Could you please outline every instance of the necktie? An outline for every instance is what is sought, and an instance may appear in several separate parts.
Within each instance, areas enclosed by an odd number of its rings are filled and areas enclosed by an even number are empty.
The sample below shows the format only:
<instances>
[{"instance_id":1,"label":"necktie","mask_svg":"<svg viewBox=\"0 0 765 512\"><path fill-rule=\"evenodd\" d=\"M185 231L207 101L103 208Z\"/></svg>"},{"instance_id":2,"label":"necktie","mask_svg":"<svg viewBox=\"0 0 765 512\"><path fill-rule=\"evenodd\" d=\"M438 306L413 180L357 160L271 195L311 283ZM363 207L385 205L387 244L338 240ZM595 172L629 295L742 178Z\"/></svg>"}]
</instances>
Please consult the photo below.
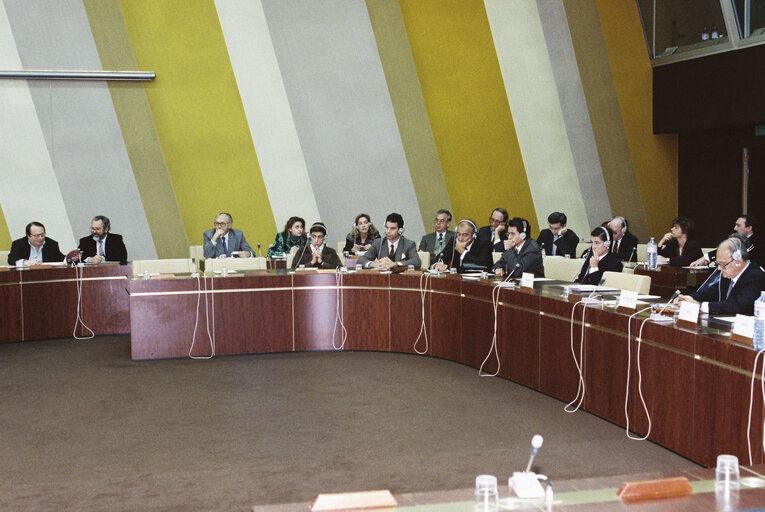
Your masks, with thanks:
<instances>
[{"instance_id":1,"label":"necktie","mask_svg":"<svg viewBox=\"0 0 765 512\"><path fill-rule=\"evenodd\" d=\"M612 252L616 254L618 251L619 241L615 241L617 242L614 242L612 248Z\"/></svg>"},{"instance_id":2,"label":"necktie","mask_svg":"<svg viewBox=\"0 0 765 512\"><path fill-rule=\"evenodd\" d=\"M226 236L222 237L222 241L223 253L227 256L229 256L226 241Z\"/></svg>"},{"instance_id":3,"label":"necktie","mask_svg":"<svg viewBox=\"0 0 765 512\"><path fill-rule=\"evenodd\" d=\"M726 299L727 301L730 295L734 284L732 280L729 284L728 289L726 293Z\"/></svg>"},{"instance_id":4,"label":"necktie","mask_svg":"<svg viewBox=\"0 0 765 512\"><path fill-rule=\"evenodd\" d=\"M552 255L556 255L557 251L557 247L555 244L559 237L557 235L555 236L554 236L551 253Z\"/></svg>"},{"instance_id":5,"label":"necktie","mask_svg":"<svg viewBox=\"0 0 765 512\"><path fill-rule=\"evenodd\" d=\"M97 253L98 256L102 256L104 255L103 246L103 240L98 240L98 244Z\"/></svg>"},{"instance_id":6,"label":"necktie","mask_svg":"<svg viewBox=\"0 0 765 512\"><path fill-rule=\"evenodd\" d=\"M395 261L395 252L394 245L392 244L390 244L389 249L389 256L388 256L391 261Z\"/></svg>"},{"instance_id":7,"label":"necktie","mask_svg":"<svg viewBox=\"0 0 765 512\"><path fill-rule=\"evenodd\" d=\"M435 249L435 254L439 254L443 249L444 248L443 239L443 233L439 234L438 233L438 237Z\"/></svg>"}]
</instances>

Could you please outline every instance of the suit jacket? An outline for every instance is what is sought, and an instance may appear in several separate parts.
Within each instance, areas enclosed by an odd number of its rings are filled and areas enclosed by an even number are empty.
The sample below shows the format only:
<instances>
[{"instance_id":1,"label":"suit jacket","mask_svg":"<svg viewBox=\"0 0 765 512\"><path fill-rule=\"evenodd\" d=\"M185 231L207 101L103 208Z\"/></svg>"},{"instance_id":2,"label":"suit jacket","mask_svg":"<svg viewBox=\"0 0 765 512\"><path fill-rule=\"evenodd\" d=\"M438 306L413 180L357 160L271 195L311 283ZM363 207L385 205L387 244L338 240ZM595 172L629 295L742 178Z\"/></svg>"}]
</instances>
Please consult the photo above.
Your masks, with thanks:
<instances>
[{"instance_id":1,"label":"suit jacket","mask_svg":"<svg viewBox=\"0 0 765 512\"><path fill-rule=\"evenodd\" d=\"M104 245L105 261L117 261L123 265L127 264L127 251L122 236L118 234L108 233ZM83 259L95 256L97 252L97 244L91 235L80 239L78 247L82 252Z\"/></svg>"},{"instance_id":2,"label":"suit jacket","mask_svg":"<svg viewBox=\"0 0 765 512\"><path fill-rule=\"evenodd\" d=\"M717 283L691 293L690 297L699 302L708 302L709 313L713 315L730 315L739 314L752 315L754 310L754 302L759 296L765 285L765 275L758 265L750 262L738 279L728 296L731 279L721 277Z\"/></svg>"},{"instance_id":3,"label":"suit jacket","mask_svg":"<svg viewBox=\"0 0 765 512\"><path fill-rule=\"evenodd\" d=\"M608 253L600 259L598 266L598 270L592 273L588 273L590 266L590 252L588 251L576 282L583 284L591 284L598 285L602 279L603 273L607 271L622 272L622 264L618 256L614 253Z\"/></svg>"},{"instance_id":4,"label":"suit jacket","mask_svg":"<svg viewBox=\"0 0 765 512\"><path fill-rule=\"evenodd\" d=\"M455 249L455 240L453 236L443 251L436 256L434 263L439 259L451 267L457 268L458 273L461 273L472 270L488 270L492 263L491 247L486 241L479 239L474 240L466 254L462 257Z\"/></svg>"},{"instance_id":5,"label":"suit jacket","mask_svg":"<svg viewBox=\"0 0 765 512\"><path fill-rule=\"evenodd\" d=\"M544 270L542 254L540 247L532 238L525 241L518 254L516 254L515 247L504 251L501 258L491 269L503 268L505 275L510 274L514 277L519 277L525 272L533 273L535 277L544 277Z\"/></svg>"},{"instance_id":6,"label":"suit jacket","mask_svg":"<svg viewBox=\"0 0 765 512\"><path fill-rule=\"evenodd\" d=\"M618 256L621 261L631 261L635 262L637 259L636 253L638 242L638 238L628 231L626 231L618 246Z\"/></svg>"},{"instance_id":7,"label":"suit jacket","mask_svg":"<svg viewBox=\"0 0 765 512\"><path fill-rule=\"evenodd\" d=\"M748 237L749 243L747 246L750 261L754 262L761 266L765 263L763 260L762 251L765 247L765 242L762 237L755 233ZM716 262L716 248L707 254L710 262Z\"/></svg>"},{"instance_id":8,"label":"suit jacket","mask_svg":"<svg viewBox=\"0 0 765 512\"><path fill-rule=\"evenodd\" d=\"M304 264L307 267L314 267L326 269L333 269L342 267L342 263L336 251L325 244L322 250L322 264L311 264L312 254L310 243L303 248L300 249L293 259L291 269L295 269Z\"/></svg>"},{"instance_id":9,"label":"suit jacket","mask_svg":"<svg viewBox=\"0 0 765 512\"><path fill-rule=\"evenodd\" d=\"M429 252L432 258L437 256L436 255L435 249L437 237L436 231L423 236L420 243L419 247L419 251L425 252ZM444 250L449 243L449 242L453 240L455 236L454 232L447 230L444 236Z\"/></svg>"},{"instance_id":10,"label":"suit jacket","mask_svg":"<svg viewBox=\"0 0 765 512\"><path fill-rule=\"evenodd\" d=\"M8 265L15 265L17 260L28 260L32 251L26 236L13 241L8 257ZM45 237L45 244L42 249L42 254L43 262L63 262L65 257L59 250L58 242L51 238Z\"/></svg>"},{"instance_id":11,"label":"suit jacket","mask_svg":"<svg viewBox=\"0 0 765 512\"><path fill-rule=\"evenodd\" d=\"M232 252L239 251L249 251L254 257L254 253L243 235L242 231L233 228L229 230L226 256L230 256ZM216 258L224 254L223 245L220 237L214 245L211 240L215 230L211 229L204 232L203 237L203 249L205 258Z\"/></svg>"},{"instance_id":12,"label":"suit jacket","mask_svg":"<svg viewBox=\"0 0 765 512\"><path fill-rule=\"evenodd\" d=\"M395 262L404 266L413 265L418 270L421 265L421 261L417 251L416 244L412 241L400 236L395 254ZM363 268L367 268L368 264L379 258L383 258L388 256L388 242L386 238L382 238L374 242L372 246L364 255L359 258L358 264Z\"/></svg>"},{"instance_id":13,"label":"suit jacket","mask_svg":"<svg viewBox=\"0 0 765 512\"><path fill-rule=\"evenodd\" d=\"M665 257L669 258L669 264L672 266L676 266L680 267L684 266L688 266L694 261L702 257L703 255L700 243L695 240L687 239L682 255L679 252L679 245L676 239L671 239L663 248L659 249L658 254Z\"/></svg>"},{"instance_id":14,"label":"suit jacket","mask_svg":"<svg viewBox=\"0 0 765 512\"><path fill-rule=\"evenodd\" d=\"M543 229L537 239L537 243L542 247L546 255L553 255L552 251L554 243L556 250L556 255L564 256L568 255L573 259L577 258L576 251L577 245L579 242L579 238L577 234L571 230L567 229L563 236L558 238L555 242L553 242L554 236L550 229Z\"/></svg>"},{"instance_id":15,"label":"suit jacket","mask_svg":"<svg viewBox=\"0 0 765 512\"><path fill-rule=\"evenodd\" d=\"M478 238L487 242L491 245L494 245L498 243L507 239L507 230L505 229L500 232L500 240L498 241L496 240L492 241L492 231L491 226L484 226L479 229L478 234ZM502 252L497 250L495 246L495 252Z\"/></svg>"}]
</instances>

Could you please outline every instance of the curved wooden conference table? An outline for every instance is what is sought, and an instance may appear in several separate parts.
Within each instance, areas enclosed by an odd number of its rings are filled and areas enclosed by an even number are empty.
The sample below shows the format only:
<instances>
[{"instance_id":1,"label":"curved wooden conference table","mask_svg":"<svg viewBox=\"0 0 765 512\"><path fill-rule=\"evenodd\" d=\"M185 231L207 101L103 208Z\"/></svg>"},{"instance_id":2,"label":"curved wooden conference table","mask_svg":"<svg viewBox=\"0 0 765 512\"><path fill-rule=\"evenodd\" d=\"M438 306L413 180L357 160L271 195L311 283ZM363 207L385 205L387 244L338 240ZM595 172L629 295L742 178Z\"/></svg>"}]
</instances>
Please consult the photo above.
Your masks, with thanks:
<instances>
[{"instance_id":1,"label":"curved wooden conference table","mask_svg":"<svg viewBox=\"0 0 765 512\"><path fill-rule=\"evenodd\" d=\"M215 340L215 355L332 350L338 288L335 274L270 270L212 278L173 277L145 280L128 278L130 267L108 266L85 267L82 287L81 316L97 334L130 333L133 360L188 357L198 312L199 319L193 356L210 355L210 344L206 334L208 317ZM748 463L747 424L751 379L756 353L751 347L732 341L725 326L704 320L693 328L646 322L641 342L642 389L652 420L650 439L705 466L713 466L718 454L731 453ZM502 289L498 311L499 375L568 403L576 396L579 378L572 356L570 339L572 302L562 296L562 283L540 282L533 291ZM371 270L342 275L341 313L348 335L344 350L371 350L413 353L422 322L421 273L381 274ZM428 339L427 354L478 368L491 349L493 329L492 283L449 275L429 278L425 298L425 314ZM76 315L77 296L73 268L43 268L35 270L0 270L0 305L7 314L0 326L0 342L71 337ZM624 427L624 406L628 352L627 331L629 315L601 305L586 309L583 374L586 388L583 409ZM649 425L638 396L638 377L635 362L638 328L644 316L632 320L629 416L631 430L643 436ZM762 449L763 401L755 392L751 437L755 464L765 462ZM579 351L582 306L577 307L574 324L575 350ZM491 356L483 369L494 373L497 361ZM341 344L339 325L333 342ZM416 348L426 350L423 337Z\"/></svg>"}]
</instances>

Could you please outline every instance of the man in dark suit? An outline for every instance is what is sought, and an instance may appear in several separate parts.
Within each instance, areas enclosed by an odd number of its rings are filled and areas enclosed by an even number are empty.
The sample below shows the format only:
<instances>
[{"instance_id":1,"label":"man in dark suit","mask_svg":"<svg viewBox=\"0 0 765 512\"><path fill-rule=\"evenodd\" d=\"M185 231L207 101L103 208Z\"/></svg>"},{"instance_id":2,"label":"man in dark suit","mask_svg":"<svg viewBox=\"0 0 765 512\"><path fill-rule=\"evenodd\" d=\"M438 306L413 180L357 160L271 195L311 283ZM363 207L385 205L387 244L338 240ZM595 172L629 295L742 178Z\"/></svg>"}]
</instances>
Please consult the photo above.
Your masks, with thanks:
<instances>
[{"instance_id":1,"label":"man in dark suit","mask_svg":"<svg viewBox=\"0 0 765 512\"><path fill-rule=\"evenodd\" d=\"M451 211L444 209L439 209L435 218L435 231L431 233L424 235L421 240L419 247L419 251L424 252L429 252L434 260L436 256L441 253L449 242L454 239L454 232L448 230L452 218Z\"/></svg>"},{"instance_id":2,"label":"man in dark suit","mask_svg":"<svg viewBox=\"0 0 765 512\"><path fill-rule=\"evenodd\" d=\"M628 222L623 216L616 216L610 221L609 226L611 233L611 245L608 252L616 254L621 261L637 261L637 250L638 240L628 229Z\"/></svg>"},{"instance_id":3,"label":"man in dark suit","mask_svg":"<svg viewBox=\"0 0 765 512\"><path fill-rule=\"evenodd\" d=\"M576 250L579 239L578 235L566 227L567 219L566 214L559 212L553 212L547 218L549 229L543 229L537 239L537 243L545 252L547 256L554 255L565 256L567 255L571 258L577 258Z\"/></svg>"},{"instance_id":4,"label":"man in dark suit","mask_svg":"<svg viewBox=\"0 0 765 512\"><path fill-rule=\"evenodd\" d=\"M762 252L765 247L765 242L761 236L755 232L757 221L755 217L747 214L743 214L736 220L733 231L747 238L746 249L749 254L749 261L755 264L762 266L764 262ZM701 266L705 266L716 261L716 250L713 250L691 263L690 267Z\"/></svg>"},{"instance_id":5,"label":"man in dark suit","mask_svg":"<svg viewBox=\"0 0 765 512\"><path fill-rule=\"evenodd\" d=\"M734 238L729 238L720 243L717 249L717 267L720 273L720 278L716 283L688 295L679 295L677 302L686 301L701 304L701 312L713 315L733 315L737 314L752 315L754 308L754 302L759 296L765 285L763 281L765 277L761 268L749 260L749 254L741 240Z\"/></svg>"},{"instance_id":6,"label":"man in dark suit","mask_svg":"<svg viewBox=\"0 0 765 512\"><path fill-rule=\"evenodd\" d=\"M127 264L127 251L121 235L110 232L110 221L108 217L99 215L94 217L91 223L91 236L81 238L79 242L78 248L82 253L82 257L89 263L100 263L104 261L116 261L123 265Z\"/></svg>"},{"instance_id":7,"label":"man in dark suit","mask_svg":"<svg viewBox=\"0 0 765 512\"><path fill-rule=\"evenodd\" d=\"M203 249L205 258L234 257L246 258L254 255L242 232L231 227L233 222L232 215L221 211L216 217L214 223L214 228L204 232L203 237Z\"/></svg>"},{"instance_id":8,"label":"man in dark suit","mask_svg":"<svg viewBox=\"0 0 765 512\"><path fill-rule=\"evenodd\" d=\"M443 271L450 267L457 269L458 273L474 270L486 270L492 265L491 248L486 241L477 238L477 227L471 220L466 219L458 222L456 235L436 257L436 262L431 267L436 270Z\"/></svg>"},{"instance_id":9,"label":"man in dark suit","mask_svg":"<svg viewBox=\"0 0 765 512\"><path fill-rule=\"evenodd\" d=\"M539 246L530 236L530 224L524 219L515 217L509 222L507 232L507 240L503 243L505 249L499 261L491 268L497 276L502 276L509 274L514 277L519 277L525 272L533 273L537 277L544 277L544 270L542 254Z\"/></svg>"},{"instance_id":10,"label":"man in dark suit","mask_svg":"<svg viewBox=\"0 0 765 512\"><path fill-rule=\"evenodd\" d=\"M46 234L44 225L38 222L33 221L26 226L26 237L21 238L13 241L8 257L8 264L18 266L30 266L39 265L46 262L63 262L65 257L61 252L57 242L50 238L46 238Z\"/></svg>"},{"instance_id":11,"label":"man in dark suit","mask_svg":"<svg viewBox=\"0 0 765 512\"><path fill-rule=\"evenodd\" d=\"M489 220L490 224L487 226L481 227L478 232L478 238L487 242L493 247L499 242L507 239L506 229L509 215L506 209L502 208L496 208L492 213Z\"/></svg>"},{"instance_id":12,"label":"man in dark suit","mask_svg":"<svg viewBox=\"0 0 765 512\"><path fill-rule=\"evenodd\" d=\"M619 257L616 253L610 252L612 242L609 229L598 225L591 233L591 241L592 245L585 258L576 282L583 284L591 284L598 285L602 279L603 273L607 271L622 272L622 264Z\"/></svg>"},{"instance_id":13,"label":"man in dark suit","mask_svg":"<svg viewBox=\"0 0 765 512\"><path fill-rule=\"evenodd\" d=\"M303 265L307 267L327 269L335 269L341 267L342 263L336 251L325 244L325 240L327 232L325 224L321 222L315 222L310 229L310 244L306 245L297 253L293 260L291 267L295 269Z\"/></svg>"}]
</instances>

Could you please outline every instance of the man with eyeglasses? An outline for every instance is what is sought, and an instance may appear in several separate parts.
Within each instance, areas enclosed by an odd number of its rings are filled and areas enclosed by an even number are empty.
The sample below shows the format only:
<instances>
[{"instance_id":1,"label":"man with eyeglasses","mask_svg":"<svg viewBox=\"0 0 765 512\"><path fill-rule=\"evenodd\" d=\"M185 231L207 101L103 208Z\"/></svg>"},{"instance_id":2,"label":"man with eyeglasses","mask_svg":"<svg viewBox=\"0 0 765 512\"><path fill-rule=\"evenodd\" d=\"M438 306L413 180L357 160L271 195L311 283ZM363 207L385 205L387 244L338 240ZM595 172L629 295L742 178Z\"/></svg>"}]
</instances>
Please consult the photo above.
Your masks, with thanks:
<instances>
[{"instance_id":1,"label":"man with eyeglasses","mask_svg":"<svg viewBox=\"0 0 765 512\"><path fill-rule=\"evenodd\" d=\"M303 247L293 260L291 267L295 269L301 266L326 269L335 269L343 266L336 251L325 244L325 240L327 232L325 224L321 222L315 222L310 229L310 244Z\"/></svg>"},{"instance_id":2,"label":"man with eyeglasses","mask_svg":"<svg viewBox=\"0 0 765 512\"><path fill-rule=\"evenodd\" d=\"M502 252L501 245L496 245L500 242L507 240L507 233L506 229L509 215L506 209L500 207L493 210L489 220L490 225L481 227L478 232L478 238L487 242L494 247L494 252Z\"/></svg>"},{"instance_id":3,"label":"man with eyeglasses","mask_svg":"<svg viewBox=\"0 0 765 512\"><path fill-rule=\"evenodd\" d=\"M127 264L127 251L122 236L118 234L110 232L110 221L108 217L101 215L96 215L91 222L91 236L80 238L78 249L82 252L82 256L87 263L99 263L107 261L118 262L122 265Z\"/></svg>"},{"instance_id":4,"label":"man with eyeglasses","mask_svg":"<svg viewBox=\"0 0 765 512\"><path fill-rule=\"evenodd\" d=\"M63 262L65 257L60 251L58 244L55 240L46 237L45 226L41 223L33 221L26 226L26 236L13 241L8 258L8 264L20 267L26 267L38 265L48 262Z\"/></svg>"},{"instance_id":5,"label":"man with eyeglasses","mask_svg":"<svg viewBox=\"0 0 765 512\"><path fill-rule=\"evenodd\" d=\"M203 249L205 258L215 258L236 257L245 258L255 255L247 242L242 231L232 228L233 219L229 213L221 212L216 217L214 223L214 228L204 232L203 237Z\"/></svg>"},{"instance_id":6,"label":"man with eyeglasses","mask_svg":"<svg viewBox=\"0 0 765 512\"><path fill-rule=\"evenodd\" d=\"M752 315L755 302L764 286L765 275L759 266L750 263L749 254L741 240L734 238L728 238L719 244L717 251L717 271L720 275L720 279L713 285L704 287L689 295L679 295L677 302L687 301L701 304L701 311L713 315L732 315L739 314Z\"/></svg>"},{"instance_id":7,"label":"man with eyeglasses","mask_svg":"<svg viewBox=\"0 0 765 512\"><path fill-rule=\"evenodd\" d=\"M445 209L439 209L435 218L435 231L431 233L424 235L421 240L419 247L419 251L424 252L429 252L431 255L431 261L438 253L439 255L454 237L456 235L448 229L452 218L450 211Z\"/></svg>"}]
</instances>

